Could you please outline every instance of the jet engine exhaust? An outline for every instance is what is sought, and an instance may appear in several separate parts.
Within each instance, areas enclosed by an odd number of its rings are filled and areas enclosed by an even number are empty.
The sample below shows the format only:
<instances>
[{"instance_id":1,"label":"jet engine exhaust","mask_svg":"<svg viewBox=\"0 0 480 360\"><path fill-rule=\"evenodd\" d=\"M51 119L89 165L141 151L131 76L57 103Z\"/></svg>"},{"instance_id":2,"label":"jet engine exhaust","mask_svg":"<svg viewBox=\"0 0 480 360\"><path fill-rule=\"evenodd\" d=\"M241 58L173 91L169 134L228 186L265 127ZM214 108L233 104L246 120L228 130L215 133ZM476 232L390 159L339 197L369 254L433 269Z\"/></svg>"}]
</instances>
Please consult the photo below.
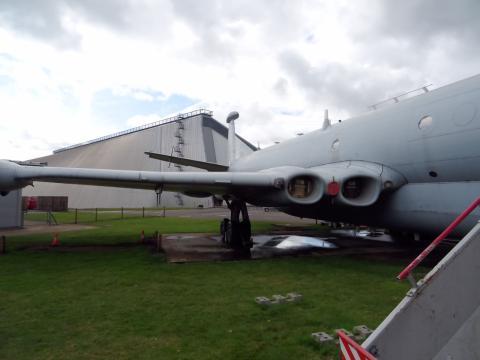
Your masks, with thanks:
<instances>
[{"instance_id":1,"label":"jet engine exhaust","mask_svg":"<svg viewBox=\"0 0 480 360\"><path fill-rule=\"evenodd\" d=\"M342 184L338 198L347 205L356 206L369 206L376 202L382 190L382 184L380 179L378 178L367 176L356 176L345 179Z\"/></svg>"},{"instance_id":2,"label":"jet engine exhaust","mask_svg":"<svg viewBox=\"0 0 480 360\"><path fill-rule=\"evenodd\" d=\"M295 204L313 204L320 201L324 194L324 190L325 186L323 180L319 177L315 175L309 174L303 174L291 177L287 182L286 190L285 194L289 202Z\"/></svg>"}]
</instances>

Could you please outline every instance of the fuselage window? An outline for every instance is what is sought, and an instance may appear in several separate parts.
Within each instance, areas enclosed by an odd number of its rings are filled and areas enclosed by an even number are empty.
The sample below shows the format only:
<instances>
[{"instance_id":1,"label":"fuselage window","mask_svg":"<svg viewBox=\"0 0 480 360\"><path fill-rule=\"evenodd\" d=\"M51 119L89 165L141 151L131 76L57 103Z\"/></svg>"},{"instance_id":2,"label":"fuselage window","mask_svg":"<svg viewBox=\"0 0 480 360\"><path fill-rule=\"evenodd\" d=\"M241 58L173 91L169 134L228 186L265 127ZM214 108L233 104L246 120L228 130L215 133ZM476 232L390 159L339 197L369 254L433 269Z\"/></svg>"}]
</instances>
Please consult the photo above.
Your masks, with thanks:
<instances>
[{"instance_id":1,"label":"fuselage window","mask_svg":"<svg viewBox=\"0 0 480 360\"><path fill-rule=\"evenodd\" d=\"M423 116L420 120L418 124L419 129L422 129L420 130L430 127L433 123L433 118L429 115L425 116Z\"/></svg>"},{"instance_id":2,"label":"fuselage window","mask_svg":"<svg viewBox=\"0 0 480 360\"><path fill-rule=\"evenodd\" d=\"M332 151L337 151L339 147L340 143L339 139L335 139L337 140L334 140L331 146Z\"/></svg>"}]
</instances>

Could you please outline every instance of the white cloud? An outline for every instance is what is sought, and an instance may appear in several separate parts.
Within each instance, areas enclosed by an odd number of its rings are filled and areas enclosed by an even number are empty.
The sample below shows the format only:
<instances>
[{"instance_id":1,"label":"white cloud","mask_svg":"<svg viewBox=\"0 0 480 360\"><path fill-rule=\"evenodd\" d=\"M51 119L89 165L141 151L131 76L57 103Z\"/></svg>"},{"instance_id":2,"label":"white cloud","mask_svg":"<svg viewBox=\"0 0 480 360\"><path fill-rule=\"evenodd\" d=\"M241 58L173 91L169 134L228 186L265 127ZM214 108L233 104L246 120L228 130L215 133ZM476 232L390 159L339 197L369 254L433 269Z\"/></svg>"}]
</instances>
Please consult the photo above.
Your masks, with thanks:
<instances>
[{"instance_id":1,"label":"white cloud","mask_svg":"<svg viewBox=\"0 0 480 360\"><path fill-rule=\"evenodd\" d=\"M0 158L24 159L47 154L55 147L86 140L124 129L125 119L117 123L104 121L92 106L95 94L103 90L151 104L156 101L162 102L175 93L200 102L190 108L205 107L211 109L218 120L223 121L230 110L239 110L241 117L238 123L239 133L253 143L269 144L319 127L323 118L323 109L329 108L332 119L345 118L382 99L430 82L440 85L477 73L480 54L476 43L480 29L474 15L478 7L474 0L462 0L456 3L428 0L421 3L409 0L406 4L361 0L354 3L344 0L334 2L306 0L292 2L286 0L264 1L243 0L228 2L218 0L102 1L47 0L38 6L26 0L4 0L0 5ZM128 118L128 127L158 120L158 114L138 115Z\"/></svg>"}]
</instances>

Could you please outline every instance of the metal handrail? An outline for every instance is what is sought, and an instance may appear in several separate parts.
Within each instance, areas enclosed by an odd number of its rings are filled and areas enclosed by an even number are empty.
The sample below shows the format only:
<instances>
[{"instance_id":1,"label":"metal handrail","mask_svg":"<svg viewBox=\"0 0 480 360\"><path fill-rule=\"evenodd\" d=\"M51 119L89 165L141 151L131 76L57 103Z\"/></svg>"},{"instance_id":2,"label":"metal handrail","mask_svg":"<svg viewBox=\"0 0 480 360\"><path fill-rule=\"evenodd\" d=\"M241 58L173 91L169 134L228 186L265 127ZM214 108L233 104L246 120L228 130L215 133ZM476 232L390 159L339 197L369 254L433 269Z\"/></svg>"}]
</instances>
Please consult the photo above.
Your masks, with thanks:
<instances>
[{"instance_id":1,"label":"metal handrail","mask_svg":"<svg viewBox=\"0 0 480 360\"><path fill-rule=\"evenodd\" d=\"M376 358L370 353L343 332L340 329L337 333L339 337L339 344L341 348L340 354L342 359L355 359L376 360ZM342 346L343 344L346 354L342 350ZM353 354L352 347L356 353L357 354Z\"/></svg>"},{"instance_id":2,"label":"metal handrail","mask_svg":"<svg viewBox=\"0 0 480 360\"><path fill-rule=\"evenodd\" d=\"M480 205L480 197L473 202L452 222L437 238L433 240L431 244L426 248L397 276L397 280L403 280L406 278L411 276L411 272L435 249L438 244L442 241L463 221L476 207Z\"/></svg>"},{"instance_id":3,"label":"metal handrail","mask_svg":"<svg viewBox=\"0 0 480 360\"><path fill-rule=\"evenodd\" d=\"M177 115L154 122L143 125L101 137L91 140L69 146L57 149L52 152L55 154L64 151L76 148L94 143L99 142L117 137L139 131L147 129L168 123L179 121L191 117L199 115L206 115L211 117L214 113L212 111L204 109L200 109L185 113L181 113Z\"/></svg>"}]
</instances>

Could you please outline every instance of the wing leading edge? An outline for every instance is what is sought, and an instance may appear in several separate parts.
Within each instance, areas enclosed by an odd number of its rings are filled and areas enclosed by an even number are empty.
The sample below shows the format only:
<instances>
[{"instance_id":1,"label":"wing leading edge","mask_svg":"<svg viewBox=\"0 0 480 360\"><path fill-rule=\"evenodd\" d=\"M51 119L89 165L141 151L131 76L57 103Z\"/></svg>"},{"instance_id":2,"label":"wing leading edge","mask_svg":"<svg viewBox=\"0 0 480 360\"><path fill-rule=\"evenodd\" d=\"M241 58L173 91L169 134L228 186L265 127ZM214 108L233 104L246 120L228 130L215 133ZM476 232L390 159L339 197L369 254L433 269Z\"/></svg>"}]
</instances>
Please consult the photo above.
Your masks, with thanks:
<instances>
[{"instance_id":1,"label":"wing leading edge","mask_svg":"<svg viewBox=\"0 0 480 360\"><path fill-rule=\"evenodd\" d=\"M53 167L23 166L6 160L0 160L0 191L4 192L30 185L35 181L117 187L172 191L203 194L207 195L214 194L222 195L231 193L237 189L275 188L276 174L268 173L256 173L244 172L240 173L228 172L165 172L143 171L100 169L71 168Z\"/></svg>"},{"instance_id":2,"label":"wing leading edge","mask_svg":"<svg viewBox=\"0 0 480 360\"><path fill-rule=\"evenodd\" d=\"M331 206L366 207L375 204L382 193L394 191L405 184L406 180L401 174L383 165L359 161L352 161L329 164L311 168L303 168L291 166L278 167L255 172L167 172L97 169L49 167L27 166L0 159L0 194L32 184L36 181L131 188L181 192L187 195L200 197L213 195L232 196L253 204L263 206L283 206L300 205Z\"/></svg>"}]
</instances>

